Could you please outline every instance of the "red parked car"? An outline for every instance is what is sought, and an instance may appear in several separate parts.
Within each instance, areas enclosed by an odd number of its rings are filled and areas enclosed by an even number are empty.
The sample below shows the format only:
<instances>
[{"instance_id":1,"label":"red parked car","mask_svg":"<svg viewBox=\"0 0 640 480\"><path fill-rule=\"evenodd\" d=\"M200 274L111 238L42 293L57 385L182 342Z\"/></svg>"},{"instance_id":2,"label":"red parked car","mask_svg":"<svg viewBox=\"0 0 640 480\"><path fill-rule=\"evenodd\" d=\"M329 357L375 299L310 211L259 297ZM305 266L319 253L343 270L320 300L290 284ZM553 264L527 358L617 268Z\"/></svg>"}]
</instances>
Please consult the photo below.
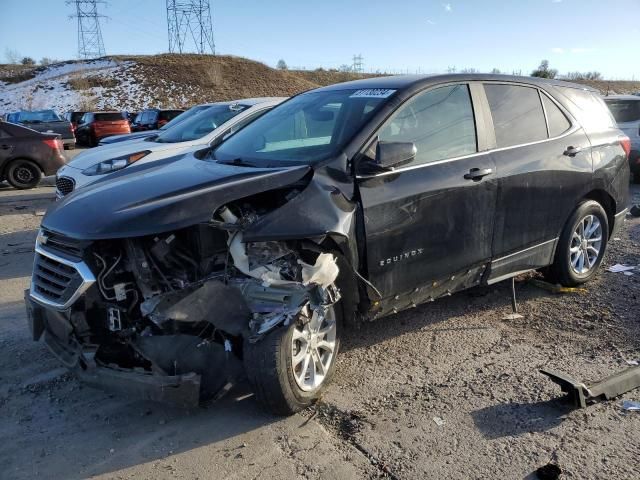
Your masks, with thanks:
<instances>
[{"instance_id":1,"label":"red parked car","mask_svg":"<svg viewBox=\"0 0 640 480\"><path fill-rule=\"evenodd\" d=\"M118 135L131 133L131 129L126 115L122 112L87 112L82 118L75 131L77 141L91 146L96 146L101 139L113 135Z\"/></svg>"}]
</instances>

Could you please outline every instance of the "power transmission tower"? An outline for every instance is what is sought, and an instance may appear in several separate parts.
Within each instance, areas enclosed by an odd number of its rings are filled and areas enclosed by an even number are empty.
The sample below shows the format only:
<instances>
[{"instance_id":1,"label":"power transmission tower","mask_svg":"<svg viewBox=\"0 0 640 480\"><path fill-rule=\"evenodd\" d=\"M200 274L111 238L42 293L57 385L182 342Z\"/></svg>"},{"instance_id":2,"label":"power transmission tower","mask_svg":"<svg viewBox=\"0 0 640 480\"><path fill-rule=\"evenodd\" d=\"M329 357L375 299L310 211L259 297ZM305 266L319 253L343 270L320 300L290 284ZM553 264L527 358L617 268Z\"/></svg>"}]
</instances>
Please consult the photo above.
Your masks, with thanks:
<instances>
[{"instance_id":1,"label":"power transmission tower","mask_svg":"<svg viewBox=\"0 0 640 480\"><path fill-rule=\"evenodd\" d=\"M210 53L215 54L215 46L214 42L211 15L210 0L166 0L168 26L169 48L169 53L185 53L188 49L188 35L190 34L192 40L195 47L196 52L201 54Z\"/></svg>"},{"instance_id":2,"label":"power transmission tower","mask_svg":"<svg viewBox=\"0 0 640 480\"><path fill-rule=\"evenodd\" d=\"M353 61L352 68L355 73L362 73L363 71L363 58L361 54L357 55L353 55Z\"/></svg>"},{"instance_id":3,"label":"power transmission tower","mask_svg":"<svg viewBox=\"0 0 640 480\"><path fill-rule=\"evenodd\" d=\"M100 27L100 18L104 18L104 15L98 15L97 4L104 4L104 0L67 0L66 5L75 5L76 11L75 15L71 15L71 18L77 18L78 34L78 54L81 59L88 59L102 57L106 55Z\"/></svg>"}]
</instances>

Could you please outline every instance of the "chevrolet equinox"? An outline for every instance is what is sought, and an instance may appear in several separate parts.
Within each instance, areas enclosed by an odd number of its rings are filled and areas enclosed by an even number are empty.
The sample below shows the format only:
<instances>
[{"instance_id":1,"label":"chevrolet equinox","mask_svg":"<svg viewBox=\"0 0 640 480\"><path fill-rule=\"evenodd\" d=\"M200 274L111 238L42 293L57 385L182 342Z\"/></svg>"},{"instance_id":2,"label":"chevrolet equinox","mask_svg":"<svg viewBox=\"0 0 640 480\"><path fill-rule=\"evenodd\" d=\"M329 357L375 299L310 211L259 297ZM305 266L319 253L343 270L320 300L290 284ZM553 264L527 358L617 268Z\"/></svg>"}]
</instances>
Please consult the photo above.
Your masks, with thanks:
<instances>
[{"instance_id":1,"label":"chevrolet equinox","mask_svg":"<svg viewBox=\"0 0 640 480\"><path fill-rule=\"evenodd\" d=\"M558 81L491 75L449 75L375 78L329 86L298 95L276 107L223 142L194 153L122 169L50 206L38 235L31 288L24 293L34 340L42 336L53 353L87 382L156 399L191 405L222 394L241 378L248 378L258 399L273 412L286 415L306 407L319 397L335 370L342 329L353 322L373 320L478 285L492 284L526 271L542 269L549 279L567 286L582 284L596 275L609 239L624 217L628 199L630 142L618 128L598 93L585 87Z\"/></svg>"}]
</instances>

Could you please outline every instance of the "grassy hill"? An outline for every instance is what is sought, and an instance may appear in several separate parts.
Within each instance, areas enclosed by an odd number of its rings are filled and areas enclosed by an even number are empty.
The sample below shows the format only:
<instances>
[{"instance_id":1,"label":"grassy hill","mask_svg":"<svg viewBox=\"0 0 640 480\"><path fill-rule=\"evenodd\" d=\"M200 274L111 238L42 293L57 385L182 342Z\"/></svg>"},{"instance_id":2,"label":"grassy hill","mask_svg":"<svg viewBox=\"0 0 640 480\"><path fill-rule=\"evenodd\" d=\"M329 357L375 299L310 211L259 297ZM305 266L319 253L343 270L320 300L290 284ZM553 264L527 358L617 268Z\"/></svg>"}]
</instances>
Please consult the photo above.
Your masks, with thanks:
<instances>
[{"instance_id":1,"label":"grassy hill","mask_svg":"<svg viewBox=\"0 0 640 480\"><path fill-rule=\"evenodd\" d=\"M288 96L320 86L362 78L366 75L322 69L303 71L273 69L261 63L240 57L187 54L162 54L149 56L128 55L114 56L88 61L67 61L43 67L15 65L0 65L0 113L23 109L53 108L61 112L69 110L109 109L136 111L148 107L187 107L199 103L262 96ZM604 93L630 93L640 91L640 82L628 82L584 81Z\"/></svg>"}]
</instances>

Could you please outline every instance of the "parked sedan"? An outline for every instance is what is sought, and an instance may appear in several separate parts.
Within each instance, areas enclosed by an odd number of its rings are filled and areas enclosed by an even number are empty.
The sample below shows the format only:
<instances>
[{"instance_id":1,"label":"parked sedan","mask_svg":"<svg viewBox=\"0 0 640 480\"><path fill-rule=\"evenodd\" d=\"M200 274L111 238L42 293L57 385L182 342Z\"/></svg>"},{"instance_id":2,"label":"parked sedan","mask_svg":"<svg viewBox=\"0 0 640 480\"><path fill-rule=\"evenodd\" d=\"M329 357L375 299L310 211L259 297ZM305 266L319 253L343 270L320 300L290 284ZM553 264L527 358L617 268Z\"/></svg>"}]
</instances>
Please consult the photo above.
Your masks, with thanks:
<instances>
[{"instance_id":1,"label":"parked sedan","mask_svg":"<svg viewBox=\"0 0 640 480\"><path fill-rule=\"evenodd\" d=\"M634 95L612 95L604 98L605 102L611 111L616 121L619 128L630 138L631 144L631 150L629 158L629 163L634 183L640 183L640 96Z\"/></svg>"},{"instance_id":2,"label":"parked sedan","mask_svg":"<svg viewBox=\"0 0 640 480\"><path fill-rule=\"evenodd\" d=\"M204 104L195 106L180 114L156 130L145 130L122 135L116 135L104 138L100 140L99 145L107 145L135 139L140 139L156 135L172 127L198 113L216 104Z\"/></svg>"},{"instance_id":3,"label":"parked sedan","mask_svg":"<svg viewBox=\"0 0 640 480\"><path fill-rule=\"evenodd\" d=\"M148 109L140 112L135 118L131 126L132 131L134 132L150 130L157 130L170 121L179 115L184 112L184 110L178 109Z\"/></svg>"},{"instance_id":4,"label":"parked sedan","mask_svg":"<svg viewBox=\"0 0 640 480\"><path fill-rule=\"evenodd\" d=\"M79 142L91 146L96 146L101 139L113 135L127 134L131 132L129 123L125 115L121 112L87 112L82 118L76 130L76 135Z\"/></svg>"},{"instance_id":5,"label":"parked sedan","mask_svg":"<svg viewBox=\"0 0 640 480\"><path fill-rule=\"evenodd\" d=\"M28 189L37 186L42 176L54 174L65 162L62 150L62 143L58 134L44 134L28 128L10 123L0 122L0 181L5 179L16 189Z\"/></svg>"},{"instance_id":6,"label":"parked sedan","mask_svg":"<svg viewBox=\"0 0 640 480\"><path fill-rule=\"evenodd\" d=\"M92 384L191 405L214 397L246 374L259 402L276 414L290 414L310 405L320 397L335 371L343 329L359 322L380 319L474 286L492 284L538 268L551 280L568 287L582 284L597 276L608 242L625 218L629 197L629 140L617 126L597 92L584 86L553 80L495 75L450 75L381 77L333 85L300 94L265 114L213 149L123 171L55 203L47 212L37 241L31 289L26 298L30 330L81 377ZM51 265L65 274L49 282Z\"/></svg>"},{"instance_id":7,"label":"parked sedan","mask_svg":"<svg viewBox=\"0 0 640 480\"><path fill-rule=\"evenodd\" d=\"M135 163L137 165L174 156L215 144L243 127L285 99L283 98L257 98L218 103L154 137L107 145L81 153L58 172L56 181L58 198L66 195L76 189L102 179L105 175L127 167Z\"/></svg>"},{"instance_id":8,"label":"parked sedan","mask_svg":"<svg viewBox=\"0 0 640 480\"><path fill-rule=\"evenodd\" d=\"M54 110L40 110L38 111L21 111L12 113L7 116L7 121L13 123L23 125L39 132L59 134L61 138L64 148L71 149L75 148L76 140L74 133L74 129L70 121L61 118Z\"/></svg>"}]
</instances>

